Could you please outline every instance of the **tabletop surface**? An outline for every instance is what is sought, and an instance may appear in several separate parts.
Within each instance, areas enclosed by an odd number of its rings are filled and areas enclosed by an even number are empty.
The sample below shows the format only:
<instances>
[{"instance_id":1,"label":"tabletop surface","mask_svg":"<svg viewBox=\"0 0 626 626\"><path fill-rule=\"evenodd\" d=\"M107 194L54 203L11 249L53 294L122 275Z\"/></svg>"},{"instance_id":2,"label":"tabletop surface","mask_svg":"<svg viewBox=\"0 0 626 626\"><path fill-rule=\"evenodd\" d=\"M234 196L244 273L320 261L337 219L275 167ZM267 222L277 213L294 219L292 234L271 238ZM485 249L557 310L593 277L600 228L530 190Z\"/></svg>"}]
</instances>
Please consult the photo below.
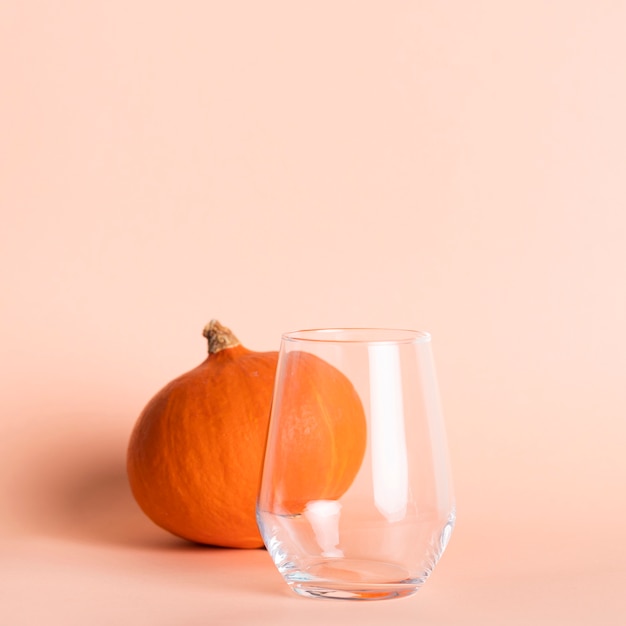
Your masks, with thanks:
<instances>
[{"instance_id":1,"label":"tabletop surface","mask_svg":"<svg viewBox=\"0 0 626 626\"><path fill-rule=\"evenodd\" d=\"M352 620L360 624L420 624L436 626L543 625L623 625L626 617L626 557L623 543L611 538L572 533L547 532L545 528L511 528L509 538L501 529L494 543L488 527L458 525L447 550L431 578L416 595L403 599L368 602L302 599L286 587L265 550L234 550L196 546L168 535L143 517L121 483L102 486L99 493L65 505L65 510L48 510L49 518L6 529L0 546L0 623L8 626L112 624L197 626L203 624L332 624Z\"/></svg>"}]
</instances>

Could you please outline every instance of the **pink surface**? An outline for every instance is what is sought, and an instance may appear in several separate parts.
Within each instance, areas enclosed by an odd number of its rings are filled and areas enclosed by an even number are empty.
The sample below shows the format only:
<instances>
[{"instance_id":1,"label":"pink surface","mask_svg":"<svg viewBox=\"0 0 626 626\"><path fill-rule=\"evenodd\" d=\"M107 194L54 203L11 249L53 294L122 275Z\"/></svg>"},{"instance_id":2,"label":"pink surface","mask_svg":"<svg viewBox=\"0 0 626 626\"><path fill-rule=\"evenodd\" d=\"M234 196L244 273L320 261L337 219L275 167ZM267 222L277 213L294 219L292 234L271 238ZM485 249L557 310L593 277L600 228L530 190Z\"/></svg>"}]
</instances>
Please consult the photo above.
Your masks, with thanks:
<instances>
[{"instance_id":1,"label":"pink surface","mask_svg":"<svg viewBox=\"0 0 626 626\"><path fill-rule=\"evenodd\" d=\"M332 1L55 3L8 0L0 4L0 285L0 625L154 624L158 625L322 623L476 625L626 624L626 525L625 398L626 241L625 2L498 3ZM125 444L142 405L168 380L199 363L206 353L201 328L213 316L230 326L250 349L278 349L280 332L314 326L392 326L431 330L449 436L459 513L458 527L437 570L419 595L403 600L364 604L310 601L290 595L264 552L199 549L175 541L144 518L130 497L124 473Z\"/></svg>"}]
</instances>

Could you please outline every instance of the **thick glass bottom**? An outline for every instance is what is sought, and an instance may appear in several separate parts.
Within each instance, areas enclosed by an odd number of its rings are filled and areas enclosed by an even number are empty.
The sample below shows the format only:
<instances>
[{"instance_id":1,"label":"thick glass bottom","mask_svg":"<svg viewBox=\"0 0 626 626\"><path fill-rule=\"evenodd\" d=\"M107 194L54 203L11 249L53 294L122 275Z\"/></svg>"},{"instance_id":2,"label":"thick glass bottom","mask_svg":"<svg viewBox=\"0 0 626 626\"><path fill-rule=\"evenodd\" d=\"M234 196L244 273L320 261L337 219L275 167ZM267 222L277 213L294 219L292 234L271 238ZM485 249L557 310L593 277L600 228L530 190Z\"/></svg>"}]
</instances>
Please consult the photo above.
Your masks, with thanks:
<instances>
[{"instance_id":1,"label":"thick glass bottom","mask_svg":"<svg viewBox=\"0 0 626 626\"><path fill-rule=\"evenodd\" d=\"M422 578L409 578L407 571L396 565L366 560L335 558L316 562L306 567L305 571L290 571L285 577L291 589L300 595L316 598L354 600L379 600L405 597L416 593L424 582Z\"/></svg>"},{"instance_id":2,"label":"thick glass bottom","mask_svg":"<svg viewBox=\"0 0 626 626\"><path fill-rule=\"evenodd\" d=\"M418 591L419 587L395 587L392 585L382 585L379 587L364 587L346 588L340 589L335 587L331 588L315 585L301 583L297 584L290 584L290 587L298 594L306 597L315 598L349 600L381 600L399 598L412 595Z\"/></svg>"}]
</instances>

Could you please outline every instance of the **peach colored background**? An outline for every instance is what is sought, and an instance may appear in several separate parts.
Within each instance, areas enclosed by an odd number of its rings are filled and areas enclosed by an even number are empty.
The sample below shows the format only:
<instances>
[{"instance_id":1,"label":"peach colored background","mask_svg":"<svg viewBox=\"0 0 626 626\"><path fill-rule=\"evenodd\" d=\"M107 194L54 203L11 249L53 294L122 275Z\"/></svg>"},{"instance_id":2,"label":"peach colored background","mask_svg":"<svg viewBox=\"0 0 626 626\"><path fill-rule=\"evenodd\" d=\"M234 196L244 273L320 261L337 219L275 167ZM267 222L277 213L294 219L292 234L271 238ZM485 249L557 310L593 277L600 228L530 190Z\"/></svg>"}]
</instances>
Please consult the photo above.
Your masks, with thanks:
<instances>
[{"instance_id":1,"label":"peach colored background","mask_svg":"<svg viewBox=\"0 0 626 626\"><path fill-rule=\"evenodd\" d=\"M105 624L161 625L329 623L462 625L625 624L626 424L626 1L497 2L329 0L47 2L43 0L6 0L0 4L0 346L0 625ZM460 519L448 551L426 587L414 598L366 606L300 600L285 590L266 553L201 549L179 544L142 517L128 493L123 469L126 440L142 406L163 384L205 358L202 327L213 316L234 329L248 348L277 349L281 331L313 326L398 326L431 330L446 415Z\"/></svg>"}]
</instances>

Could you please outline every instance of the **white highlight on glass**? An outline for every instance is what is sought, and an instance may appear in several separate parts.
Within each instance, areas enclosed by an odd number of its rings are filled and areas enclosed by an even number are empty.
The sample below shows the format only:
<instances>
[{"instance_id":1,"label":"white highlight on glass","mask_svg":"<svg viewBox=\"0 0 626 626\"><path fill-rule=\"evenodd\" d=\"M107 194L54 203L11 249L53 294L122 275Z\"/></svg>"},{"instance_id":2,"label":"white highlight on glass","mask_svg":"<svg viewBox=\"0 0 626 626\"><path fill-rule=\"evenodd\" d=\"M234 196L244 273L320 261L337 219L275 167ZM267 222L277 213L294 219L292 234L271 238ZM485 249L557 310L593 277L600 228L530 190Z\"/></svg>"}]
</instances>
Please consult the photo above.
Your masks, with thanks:
<instances>
[{"instance_id":1,"label":"white highlight on glass","mask_svg":"<svg viewBox=\"0 0 626 626\"><path fill-rule=\"evenodd\" d=\"M310 524L312 528L319 546L322 550L322 556L329 557L343 557L343 551L338 548L339 540L339 521L341 506L340 502L332 500L314 500L307 503L304 512L304 516Z\"/></svg>"},{"instance_id":2,"label":"white highlight on glass","mask_svg":"<svg viewBox=\"0 0 626 626\"><path fill-rule=\"evenodd\" d=\"M394 345L380 344L368 346L369 360L372 468L375 507L390 522L402 520L406 513L408 497L408 474L407 447L404 426L404 415L402 385L402 375L398 348Z\"/></svg>"},{"instance_id":3,"label":"white highlight on glass","mask_svg":"<svg viewBox=\"0 0 626 626\"><path fill-rule=\"evenodd\" d=\"M433 460L436 474L439 479L439 487L437 491L438 509L446 510L452 497L452 490L449 478L446 437L443 422L442 413L435 371L430 353L423 357L422 366L423 394L433 454Z\"/></svg>"}]
</instances>

